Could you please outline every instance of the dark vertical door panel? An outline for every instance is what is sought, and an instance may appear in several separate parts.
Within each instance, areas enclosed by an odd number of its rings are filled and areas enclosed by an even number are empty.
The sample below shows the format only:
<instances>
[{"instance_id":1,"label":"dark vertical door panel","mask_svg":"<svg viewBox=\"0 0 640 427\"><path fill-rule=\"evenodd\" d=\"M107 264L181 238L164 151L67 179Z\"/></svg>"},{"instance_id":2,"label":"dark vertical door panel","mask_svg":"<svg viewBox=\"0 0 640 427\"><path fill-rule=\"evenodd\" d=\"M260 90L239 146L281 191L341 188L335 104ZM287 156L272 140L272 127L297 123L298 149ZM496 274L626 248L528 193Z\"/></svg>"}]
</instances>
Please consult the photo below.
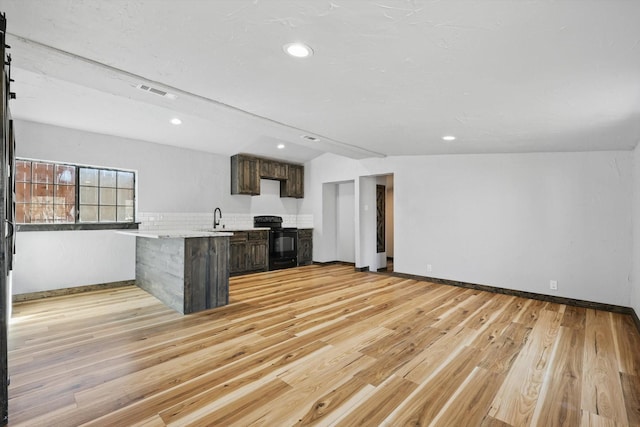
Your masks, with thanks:
<instances>
[{"instance_id":1,"label":"dark vertical door panel","mask_svg":"<svg viewBox=\"0 0 640 427\"><path fill-rule=\"evenodd\" d=\"M209 283L208 267L209 247L207 238L191 238L185 240L185 268L184 291L184 313L190 313L203 310L209 307L208 303Z\"/></svg>"},{"instance_id":2,"label":"dark vertical door panel","mask_svg":"<svg viewBox=\"0 0 640 427\"><path fill-rule=\"evenodd\" d=\"M10 301L8 278L14 251L14 229L13 224L15 215L14 198L14 138L8 102L11 97L10 87L10 56L7 55L5 42L6 20L3 13L0 17L0 53L3 63L0 86L0 138L2 145L0 152L0 271L0 424L5 425L8 421L8 351L7 347L8 331L8 309Z\"/></svg>"},{"instance_id":3,"label":"dark vertical door panel","mask_svg":"<svg viewBox=\"0 0 640 427\"><path fill-rule=\"evenodd\" d=\"M380 253L385 251L385 193L385 186L381 185L376 185L376 203L377 229L376 227L377 235L377 252Z\"/></svg>"},{"instance_id":4,"label":"dark vertical door panel","mask_svg":"<svg viewBox=\"0 0 640 427\"><path fill-rule=\"evenodd\" d=\"M13 255L15 254L16 218L15 212L16 206L15 202L16 198L15 171L15 141L14 124L13 120L9 120L8 135L8 142L7 140L8 152L7 165L9 178L7 184L8 188L7 207L7 219L9 228L8 245L8 252L7 267L10 272L13 268Z\"/></svg>"},{"instance_id":5,"label":"dark vertical door panel","mask_svg":"<svg viewBox=\"0 0 640 427\"><path fill-rule=\"evenodd\" d=\"M210 240L212 253L210 258L211 262L210 270L211 278L216 277L212 282L216 284L212 291L215 291L215 295L211 295L211 298L209 307L217 307L229 304L229 238L214 238Z\"/></svg>"},{"instance_id":6,"label":"dark vertical door panel","mask_svg":"<svg viewBox=\"0 0 640 427\"><path fill-rule=\"evenodd\" d=\"M229 238L202 237L185 239L185 248L184 313L191 313L221 306L228 304L229 256Z\"/></svg>"}]
</instances>

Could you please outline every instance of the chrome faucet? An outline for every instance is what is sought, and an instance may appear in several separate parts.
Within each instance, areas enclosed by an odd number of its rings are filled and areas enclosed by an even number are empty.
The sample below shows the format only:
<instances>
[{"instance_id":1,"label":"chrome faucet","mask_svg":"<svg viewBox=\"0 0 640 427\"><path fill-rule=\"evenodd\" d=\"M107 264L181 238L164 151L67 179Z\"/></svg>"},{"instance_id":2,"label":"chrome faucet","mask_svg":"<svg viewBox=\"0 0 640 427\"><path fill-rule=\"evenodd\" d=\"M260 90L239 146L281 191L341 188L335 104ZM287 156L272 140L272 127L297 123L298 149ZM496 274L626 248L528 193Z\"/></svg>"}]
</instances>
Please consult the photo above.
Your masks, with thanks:
<instances>
[{"instance_id":1,"label":"chrome faucet","mask_svg":"<svg viewBox=\"0 0 640 427\"><path fill-rule=\"evenodd\" d=\"M220 219L222 218L222 214L220 208L218 207L216 207L214 211L213 228L216 229L216 228L220 223ZM219 214L219 218L218 219L217 214Z\"/></svg>"}]
</instances>

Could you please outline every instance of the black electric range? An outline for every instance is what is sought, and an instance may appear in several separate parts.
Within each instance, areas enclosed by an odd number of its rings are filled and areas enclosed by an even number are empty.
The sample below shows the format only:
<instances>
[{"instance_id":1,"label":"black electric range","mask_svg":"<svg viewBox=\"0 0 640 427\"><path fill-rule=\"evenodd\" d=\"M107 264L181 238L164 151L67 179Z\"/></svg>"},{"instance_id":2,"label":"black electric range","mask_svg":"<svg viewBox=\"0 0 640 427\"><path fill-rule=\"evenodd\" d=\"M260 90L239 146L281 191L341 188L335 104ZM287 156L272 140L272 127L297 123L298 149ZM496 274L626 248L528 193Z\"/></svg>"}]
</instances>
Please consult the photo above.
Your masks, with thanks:
<instances>
[{"instance_id":1,"label":"black electric range","mask_svg":"<svg viewBox=\"0 0 640 427\"><path fill-rule=\"evenodd\" d=\"M266 227L270 229L269 234L269 270L274 270L288 268L297 266L297 228L282 228L283 219L279 216L268 215L266 216L254 216L254 227Z\"/></svg>"}]
</instances>

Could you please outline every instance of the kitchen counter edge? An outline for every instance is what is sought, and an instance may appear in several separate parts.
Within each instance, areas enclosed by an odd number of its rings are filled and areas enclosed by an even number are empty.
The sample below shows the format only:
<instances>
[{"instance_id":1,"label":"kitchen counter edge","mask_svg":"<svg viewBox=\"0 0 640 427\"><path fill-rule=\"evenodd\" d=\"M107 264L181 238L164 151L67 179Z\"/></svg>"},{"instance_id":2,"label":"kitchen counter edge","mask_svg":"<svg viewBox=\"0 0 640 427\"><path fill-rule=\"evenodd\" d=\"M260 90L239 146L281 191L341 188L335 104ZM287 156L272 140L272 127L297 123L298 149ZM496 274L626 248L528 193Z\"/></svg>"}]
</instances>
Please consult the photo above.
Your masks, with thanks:
<instances>
[{"instance_id":1,"label":"kitchen counter edge","mask_svg":"<svg viewBox=\"0 0 640 427\"><path fill-rule=\"evenodd\" d=\"M228 237L233 235L233 231L214 231L192 230L122 230L117 232L118 234L129 235L139 237L158 239L185 238L212 237Z\"/></svg>"}]
</instances>

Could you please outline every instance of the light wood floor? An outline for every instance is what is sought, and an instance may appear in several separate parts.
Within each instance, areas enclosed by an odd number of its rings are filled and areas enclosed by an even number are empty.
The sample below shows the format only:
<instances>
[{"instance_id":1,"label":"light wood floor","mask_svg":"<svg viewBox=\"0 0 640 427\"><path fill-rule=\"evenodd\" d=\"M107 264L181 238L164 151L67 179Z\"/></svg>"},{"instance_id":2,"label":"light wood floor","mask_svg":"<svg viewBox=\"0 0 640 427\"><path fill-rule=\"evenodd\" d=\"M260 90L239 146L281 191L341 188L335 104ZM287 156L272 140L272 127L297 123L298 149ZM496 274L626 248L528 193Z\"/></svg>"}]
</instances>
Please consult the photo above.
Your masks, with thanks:
<instances>
[{"instance_id":1,"label":"light wood floor","mask_svg":"<svg viewBox=\"0 0 640 427\"><path fill-rule=\"evenodd\" d=\"M628 316L374 274L354 272L351 266L312 266L240 277L231 279L231 305L194 315L180 316L134 286L17 304L10 330L10 425L144 425L249 426L327 425L556 426L640 425L640 335Z\"/></svg>"}]
</instances>

